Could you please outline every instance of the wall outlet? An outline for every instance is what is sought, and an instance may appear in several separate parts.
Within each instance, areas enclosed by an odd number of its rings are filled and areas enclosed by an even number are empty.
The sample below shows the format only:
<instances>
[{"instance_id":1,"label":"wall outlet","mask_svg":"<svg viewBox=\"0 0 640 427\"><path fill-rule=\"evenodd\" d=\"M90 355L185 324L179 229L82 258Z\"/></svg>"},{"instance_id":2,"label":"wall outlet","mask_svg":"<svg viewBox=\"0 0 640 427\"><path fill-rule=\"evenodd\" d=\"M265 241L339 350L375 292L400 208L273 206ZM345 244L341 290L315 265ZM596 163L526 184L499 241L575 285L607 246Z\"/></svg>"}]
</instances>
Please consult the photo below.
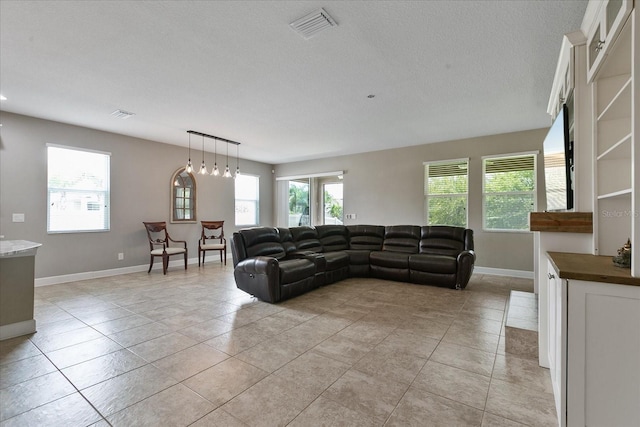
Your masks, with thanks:
<instances>
[{"instance_id":1,"label":"wall outlet","mask_svg":"<svg viewBox=\"0 0 640 427\"><path fill-rule=\"evenodd\" d=\"M25 222L25 214L23 213L13 213L12 216L12 221L17 223L18 222Z\"/></svg>"},{"instance_id":2,"label":"wall outlet","mask_svg":"<svg viewBox=\"0 0 640 427\"><path fill-rule=\"evenodd\" d=\"M350 214L346 214L346 219L356 219L357 217L358 216L354 213Z\"/></svg>"},{"instance_id":3,"label":"wall outlet","mask_svg":"<svg viewBox=\"0 0 640 427\"><path fill-rule=\"evenodd\" d=\"M124 260L124 253L118 253L118 260Z\"/></svg>"}]
</instances>

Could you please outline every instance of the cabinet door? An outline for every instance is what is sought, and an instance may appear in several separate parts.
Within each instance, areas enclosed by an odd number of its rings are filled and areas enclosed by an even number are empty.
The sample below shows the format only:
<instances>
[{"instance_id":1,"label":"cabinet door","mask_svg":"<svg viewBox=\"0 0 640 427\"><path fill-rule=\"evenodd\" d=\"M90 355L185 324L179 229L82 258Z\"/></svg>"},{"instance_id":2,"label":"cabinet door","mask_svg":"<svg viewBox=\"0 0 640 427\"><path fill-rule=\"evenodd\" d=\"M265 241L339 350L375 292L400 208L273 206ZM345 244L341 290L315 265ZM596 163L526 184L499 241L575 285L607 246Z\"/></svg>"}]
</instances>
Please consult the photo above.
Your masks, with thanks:
<instances>
[{"instance_id":1,"label":"cabinet door","mask_svg":"<svg viewBox=\"0 0 640 427\"><path fill-rule=\"evenodd\" d=\"M550 262L548 266L549 306L549 359L550 371L559 425L561 427L566 425L566 338L567 302L566 281L559 278Z\"/></svg>"},{"instance_id":2,"label":"cabinet door","mask_svg":"<svg viewBox=\"0 0 640 427\"><path fill-rule=\"evenodd\" d=\"M637 425L640 415L640 287L634 286L578 281L569 281L568 287L567 410L567 421L569 426L618 426Z\"/></svg>"},{"instance_id":3,"label":"cabinet door","mask_svg":"<svg viewBox=\"0 0 640 427\"><path fill-rule=\"evenodd\" d=\"M611 46L612 46L633 8L633 0L608 0L602 4L601 8L595 22L592 27L587 39L587 61L588 69L587 76L588 82L591 82L598 71Z\"/></svg>"}]
</instances>

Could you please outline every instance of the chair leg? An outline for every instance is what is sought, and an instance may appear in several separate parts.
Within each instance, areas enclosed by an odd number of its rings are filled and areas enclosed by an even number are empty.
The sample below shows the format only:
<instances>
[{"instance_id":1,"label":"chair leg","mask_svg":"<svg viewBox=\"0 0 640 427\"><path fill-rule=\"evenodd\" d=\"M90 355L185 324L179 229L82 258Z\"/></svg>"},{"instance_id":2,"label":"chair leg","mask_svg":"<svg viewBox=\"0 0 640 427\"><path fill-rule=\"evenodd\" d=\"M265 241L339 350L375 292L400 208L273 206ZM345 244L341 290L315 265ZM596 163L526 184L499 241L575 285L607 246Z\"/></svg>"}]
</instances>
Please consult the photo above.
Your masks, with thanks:
<instances>
[{"instance_id":1,"label":"chair leg","mask_svg":"<svg viewBox=\"0 0 640 427\"><path fill-rule=\"evenodd\" d=\"M206 250L203 250L202 253L202 263L204 266L205 260Z\"/></svg>"},{"instance_id":2,"label":"chair leg","mask_svg":"<svg viewBox=\"0 0 640 427\"><path fill-rule=\"evenodd\" d=\"M198 247L198 254L199 268L201 265L201 259L200 259L202 251L200 245ZM204 256L202 257L203 259L204 261Z\"/></svg>"},{"instance_id":3,"label":"chair leg","mask_svg":"<svg viewBox=\"0 0 640 427\"><path fill-rule=\"evenodd\" d=\"M184 267L186 271L187 269L187 261L188 255L187 257L187 253L185 250L184 257Z\"/></svg>"},{"instance_id":4,"label":"chair leg","mask_svg":"<svg viewBox=\"0 0 640 427\"><path fill-rule=\"evenodd\" d=\"M227 261L227 255L226 246L224 249L224 264L226 267ZM221 254L222 256L222 251Z\"/></svg>"},{"instance_id":5,"label":"chair leg","mask_svg":"<svg viewBox=\"0 0 640 427\"><path fill-rule=\"evenodd\" d=\"M154 257L153 255L150 255L150 266L148 272L149 274L151 270L153 265Z\"/></svg>"},{"instance_id":6,"label":"chair leg","mask_svg":"<svg viewBox=\"0 0 640 427\"><path fill-rule=\"evenodd\" d=\"M162 257L163 259L163 274L166 275L168 267L169 256L165 253L164 253Z\"/></svg>"}]
</instances>

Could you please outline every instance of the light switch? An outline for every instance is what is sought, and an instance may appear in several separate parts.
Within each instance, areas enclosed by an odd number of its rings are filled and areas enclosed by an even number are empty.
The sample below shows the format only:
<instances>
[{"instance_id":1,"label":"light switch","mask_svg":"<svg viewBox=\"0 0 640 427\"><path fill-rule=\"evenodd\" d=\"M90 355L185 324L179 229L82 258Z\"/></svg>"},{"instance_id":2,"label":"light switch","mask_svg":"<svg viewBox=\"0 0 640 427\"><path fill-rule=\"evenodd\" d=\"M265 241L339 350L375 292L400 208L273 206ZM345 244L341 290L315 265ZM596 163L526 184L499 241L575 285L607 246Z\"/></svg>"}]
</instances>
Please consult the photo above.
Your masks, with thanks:
<instances>
[{"instance_id":1,"label":"light switch","mask_svg":"<svg viewBox=\"0 0 640 427\"><path fill-rule=\"evenodd\" d=\"M12 221L15 222L25 222L25 214L23 213L13 213L12 216Z\"/></svg>"}]
</instances>

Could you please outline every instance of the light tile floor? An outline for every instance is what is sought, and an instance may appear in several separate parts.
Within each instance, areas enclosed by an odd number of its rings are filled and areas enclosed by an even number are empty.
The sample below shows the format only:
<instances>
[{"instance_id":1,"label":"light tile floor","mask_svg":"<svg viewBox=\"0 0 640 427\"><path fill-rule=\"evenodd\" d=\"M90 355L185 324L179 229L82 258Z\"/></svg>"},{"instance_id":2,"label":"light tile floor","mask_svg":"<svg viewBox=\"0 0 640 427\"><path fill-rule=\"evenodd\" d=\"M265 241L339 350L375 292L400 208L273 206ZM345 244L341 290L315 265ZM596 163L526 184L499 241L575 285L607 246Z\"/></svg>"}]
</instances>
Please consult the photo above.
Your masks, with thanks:
<instances>
[{"instance_id":1,"label":"light tile floor","mask_svg":"<svg viewBox=\"0 0 640 427\"><path fill-rule=\"evenodd\" d=\"M464 291L370 279L348 279L276 305L260 302L234 287L232 267L212 262L202 267L172 268L165 277L159 270L36 288L35 314L38 333L0 342L0 426L161 426L317 426L321 425L366 426L475 426L556 425L556 419L549 373L533 360L504 353L504 313L510 289L531 291L531 280L475 274Z\"/></svg>"}]
</instances>

